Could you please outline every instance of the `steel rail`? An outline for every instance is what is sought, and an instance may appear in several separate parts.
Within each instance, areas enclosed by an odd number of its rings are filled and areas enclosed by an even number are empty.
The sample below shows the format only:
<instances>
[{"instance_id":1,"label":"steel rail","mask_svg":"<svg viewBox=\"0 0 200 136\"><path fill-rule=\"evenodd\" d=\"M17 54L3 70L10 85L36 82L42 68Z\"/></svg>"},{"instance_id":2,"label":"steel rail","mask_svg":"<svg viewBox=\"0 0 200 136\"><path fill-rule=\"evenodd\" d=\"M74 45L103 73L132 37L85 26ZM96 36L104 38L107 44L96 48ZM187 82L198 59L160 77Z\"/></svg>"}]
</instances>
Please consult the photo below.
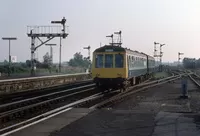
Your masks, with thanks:
<instances>
[{"instance_id":1,"label":"steel rail","mask_svg":"<svg viewBox=\"0 0 200 136\"><path fill-rule=\"evenodd\" d=\"M2 136L6 136L15 132L21 129L23 129L30 126L40 122L45 120L43 119L46 118L52 117L61 113L66 112L64 111L68 108L72 108L76 106L77 105L81 105L79 104L84 103L91 100L99 98L104 96L104 94L100 93L98 93L93 95L79 100L66 105L55 109L42 114L27 120L11 126L1 129L0 130L0 134L2 134ZM42 121L37 121L40 120ZM22 128L19 128L20 127Z\"/></svg>"},{"instance_id":2,"label":"steel rail","mask_svg":"<svg viewBox=\"0 0 200 136\"><path fill-rule=\"evenodd\" d=\"M87 89L80 92L77 92L62 96L54 98L55 99L46 100L41 102L26 106L11 110L1 113L0 114L0 119L2 118L13 114L19 112L30 109L36 107L40 106L41 105L42 105L55 101L66 98L67 97L82 93L95 89L95 87L94 87Z\"/></svg>"},{"instance_id":3,"label":"steel rail","mask_svg":"<svg viewBox=\"0 0 200 136\"><path fill-rule=\"evenodd\" d=\"M47 97L63 93L73 91L79 89L85 88L88 87L92 87L96 85L92 83L92 84L82 86L69 89L57 92L55 92L47 94L40 96L30 98L14 102L8 103L1 105L0 104L0 109L10 106L12 106L23 103L30 101L31 101L39 99L46 97ZM1 116L1 112L0 114Z\"/></svg>"},{"instance_id":4,"label":"steel rail","mask_svg":"<svg viewBox=\"0 0 200 136\"><path fill-rule=\"evenodd\" d=\"M199 87L200 87L200 84L190 75L189 74L190 79ZM195 74L194 73L194 75L195 75Z\"/></svg>"}]
</instances>

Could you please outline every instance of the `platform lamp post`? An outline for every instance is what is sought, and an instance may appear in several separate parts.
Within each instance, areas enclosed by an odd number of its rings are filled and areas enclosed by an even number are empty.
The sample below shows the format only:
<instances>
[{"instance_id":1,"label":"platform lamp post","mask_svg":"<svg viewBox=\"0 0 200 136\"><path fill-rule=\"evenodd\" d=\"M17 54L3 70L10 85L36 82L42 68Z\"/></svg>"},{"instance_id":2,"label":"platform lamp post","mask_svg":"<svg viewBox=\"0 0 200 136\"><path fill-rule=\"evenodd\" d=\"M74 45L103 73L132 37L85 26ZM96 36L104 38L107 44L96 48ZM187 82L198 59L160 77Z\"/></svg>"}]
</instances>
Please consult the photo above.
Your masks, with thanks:
<instances>
[{"instance_id":1,"label":"platform lamp post","mask_svg":"<svg viewBox=\"0 0 200 136\"><path fill-rule=\"evenodd\" d=\"M87 49L88 51L88 57L87 58L89 62L89 71L90 73L91 64L91 60L89 59L91 59L90 55L90 51L91 47L89 45L88 47L84 47L83 49Z\"/></svg>"},{"instance_id":2,"label":"platform lamp post","mask_svg":"<svg viewBox=\"0 0 200 136\"><path fill-rule=\"evenodd\" d=\"M11 42L11 40L17 40L17 38L15 37L3 37L2 40L8 40L9 42L9 61L8 72L8 76L10 76L10 72L11 58L10 51L11 49L10 48L11 44L10 46Z\"/></svg>"},{"instance_id":3,"label":"platform lamp post","mask_svg":"<svg viewBox=\"0 0 200 136\"><path fill-rule=\"evenodd\" d=\"M45 44L46 46L50 46L50 72L51 74L51 70L53 65L53 47L51 46L56 46L56 44Z\"/></svg>"}]
</instances>

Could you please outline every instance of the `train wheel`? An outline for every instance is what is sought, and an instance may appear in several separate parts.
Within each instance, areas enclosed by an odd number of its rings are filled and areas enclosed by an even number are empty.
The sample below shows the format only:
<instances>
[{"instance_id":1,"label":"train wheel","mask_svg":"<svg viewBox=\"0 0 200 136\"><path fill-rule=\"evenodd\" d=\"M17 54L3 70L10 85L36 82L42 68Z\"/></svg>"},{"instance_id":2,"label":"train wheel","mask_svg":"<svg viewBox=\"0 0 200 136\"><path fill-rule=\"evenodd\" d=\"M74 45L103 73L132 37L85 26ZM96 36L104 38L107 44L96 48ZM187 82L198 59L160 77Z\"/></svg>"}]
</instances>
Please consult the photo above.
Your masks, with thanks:
<instances>
[{"instance_id":1,"label":"train wheel","mask_svg":"<svg viewBox=\"0 0 200 136\"><path fill-rule=\"evenodd\" d=\"M120 92L125 92L127 89L128 85L127 84L123 84L125 85L122 85L121 89L120 87Z\"/></svg>"},{"instance_id":2,"label":"train wheel","mask_svg":"<svg viewBox=\"0 0 200 136\"><path fill-rule=\"evenodd\" d=\"M140 84L140 78L138 77L136 77L136 84Z\"/></svg>"},{"instance_id":3,"label":"train wheel","mask_svg":"<svg viewBox=\"0 0 200 136\"><path fill-rule=\"evenodd\" d=\"M124 92L123 87L124 89L124 85L122 83L119 88L120 92L120 93Z\"/></svg>"},{"instance_id":4,"label":"train wheel","mask_svg":"<svg viewBox=\"0 0 200 136\"><path fill-rule=\"evenodd\" d=\"M127 89L127 87L124 87L123 90L124 93Z\"/></svg>"},{"instance_id":5,"label":"train wheel","mask_svg":"<svg viewBox=\"0 0 200 136\"><path fill-rule=\"evenodd\" d=\"M130 85L133 86L134 84L134 78L130 79Z\"/></svg>"},{"instance_id":6,"label":"train wheel","mask_svg":"<svg viewBox=\"0 0 200 136\"><path fill-rule=\"evenodd\" d=\"M124 89L122 88L120 88L120 93L124 92Z\"/></svg>"}]
</instances>

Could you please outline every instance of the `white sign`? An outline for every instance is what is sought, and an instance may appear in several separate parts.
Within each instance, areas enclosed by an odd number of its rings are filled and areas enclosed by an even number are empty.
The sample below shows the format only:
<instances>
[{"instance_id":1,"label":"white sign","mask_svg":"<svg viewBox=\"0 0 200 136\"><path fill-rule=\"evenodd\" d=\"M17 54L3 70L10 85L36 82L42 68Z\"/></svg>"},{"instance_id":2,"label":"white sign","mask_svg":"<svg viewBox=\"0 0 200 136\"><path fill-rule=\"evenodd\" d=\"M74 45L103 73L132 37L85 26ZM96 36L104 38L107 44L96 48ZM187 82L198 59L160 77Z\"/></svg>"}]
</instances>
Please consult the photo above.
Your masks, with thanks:
<instances>
[{"instance_id":1,"label":"white sign","mask_svg":"<svg viewBox=\"0 0 200 136\"><path fill-rule=\"evenodd\" d=\"M11 61L12 63L16 63L17 61L17 56L11 56Z\"/></svg>"},{"instance_id":2,"label":"white sign","mask_svg":"<svg viewBox=\"0 0 200 136\"><path fill-rule=\"evenodd\" d=\"M113 52L113 49L105 49L105 52Z\"/></svg>"}]
</instances>

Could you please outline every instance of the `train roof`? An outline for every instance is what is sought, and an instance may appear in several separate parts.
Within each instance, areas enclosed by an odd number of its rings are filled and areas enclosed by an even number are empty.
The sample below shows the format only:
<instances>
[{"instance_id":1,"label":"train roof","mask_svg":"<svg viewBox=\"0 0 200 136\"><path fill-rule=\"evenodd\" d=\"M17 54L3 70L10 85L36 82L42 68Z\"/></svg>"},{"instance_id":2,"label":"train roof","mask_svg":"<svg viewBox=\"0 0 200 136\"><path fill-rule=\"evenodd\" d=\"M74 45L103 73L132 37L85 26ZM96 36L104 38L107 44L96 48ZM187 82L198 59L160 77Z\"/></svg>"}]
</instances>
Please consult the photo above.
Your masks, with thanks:
<instances>
[{"instance_id":1,"label":"train roof","mask_svg":"<svg viewBox=\"0 0 200 136\"><path fill-rule=\"evenodd\" d=\"M133 53L139 55L145 55L145 56L148 54L142 53L144 52L134 51L130 49L121 47L122 46L117 46L105 45L105 46L98 48L93 52L107 52L105 51L110 52L108 51L113 52L126 52ZM155 59L153 57L148 55L149 57L153 59Z\"/></svg>"},{"instance_id":2,"label":"train roof","mask_svg":"<svg viewBox=\"0 0 200 136\"><path fill-rule=\"evenodd\" d=\"M111 50L114 52L123 52L124 51L125 52L126 51L125 48L118 46L105 45L105 46L98 48L93 52L105 52L106 50L110 51L108 50L112 51Z\"/></svg>"}]
</instances>

